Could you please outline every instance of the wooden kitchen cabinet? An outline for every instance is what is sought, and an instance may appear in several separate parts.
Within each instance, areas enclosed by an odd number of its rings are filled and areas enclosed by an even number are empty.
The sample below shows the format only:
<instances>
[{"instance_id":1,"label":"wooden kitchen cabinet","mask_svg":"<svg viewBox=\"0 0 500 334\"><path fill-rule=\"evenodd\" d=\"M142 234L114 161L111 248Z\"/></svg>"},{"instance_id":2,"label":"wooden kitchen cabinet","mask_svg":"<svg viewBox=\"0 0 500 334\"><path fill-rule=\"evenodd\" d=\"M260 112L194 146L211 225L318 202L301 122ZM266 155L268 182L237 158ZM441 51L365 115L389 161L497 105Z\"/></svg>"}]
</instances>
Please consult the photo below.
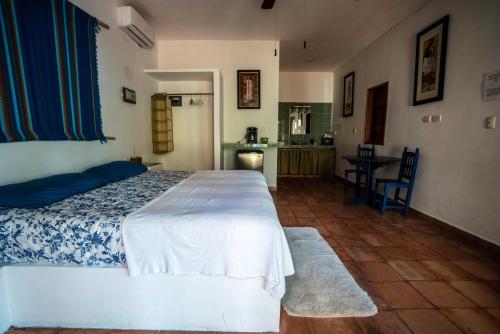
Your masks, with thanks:
<instances>
[{"instance_id":1,"label":"wooden kitchen cabinet","mask_svg":"<svg viewBox=\"0 0 500 334\"><path fill-rule=\"evenodd\" d=\"M311 148L291 148L280 148L278 151L278 175L293 175L298 176L315 175L327 177L335 175L335 166L336 152L335 148L328 147L328 148L317 147Z\"/></svg>"}]
</instances>

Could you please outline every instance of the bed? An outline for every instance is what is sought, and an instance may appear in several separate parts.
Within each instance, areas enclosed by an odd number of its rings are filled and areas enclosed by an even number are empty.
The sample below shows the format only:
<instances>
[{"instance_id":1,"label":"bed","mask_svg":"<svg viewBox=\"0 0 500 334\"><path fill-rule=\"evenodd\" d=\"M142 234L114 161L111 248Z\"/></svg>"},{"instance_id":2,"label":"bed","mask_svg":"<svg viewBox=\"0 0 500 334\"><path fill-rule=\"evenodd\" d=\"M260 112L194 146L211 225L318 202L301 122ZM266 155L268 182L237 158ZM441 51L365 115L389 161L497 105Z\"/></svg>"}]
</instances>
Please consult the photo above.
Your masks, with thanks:
<instances>
[{"instance_id":1,"label":"bed","mask_svg":"<svg viewBox=\"0 0 500 334\"><path fill-rule=\"evenodd\" d=\"M121 234L121 224L127 215L140 208L150 201L191 175L190 172L149 171L122 181L111 183L85 193L76 195L47 207L37 209L5 208L0 207L0 264L49 264L96 265L110 265L125 266L125 256Z\"/></svg>"},{"instance_id":2,"label":"bed","mask_svg":"<svg viewBox=\"0 0 500 334\"><path fill-rule=\"evenodd\" d=\"M85 193L76 195L48 207L37 209L0 209L0 263L5 264L0 269L4 292L8 300L9 322L19 326L50 326L141 329L244 331L279 331L280 299L285 292L284 277L293 274L293 266L286 240L262 174L250 171L206 171L194 173L182 172L149 171L123 181L112 183Z\"/></svg>"}]
</instances>

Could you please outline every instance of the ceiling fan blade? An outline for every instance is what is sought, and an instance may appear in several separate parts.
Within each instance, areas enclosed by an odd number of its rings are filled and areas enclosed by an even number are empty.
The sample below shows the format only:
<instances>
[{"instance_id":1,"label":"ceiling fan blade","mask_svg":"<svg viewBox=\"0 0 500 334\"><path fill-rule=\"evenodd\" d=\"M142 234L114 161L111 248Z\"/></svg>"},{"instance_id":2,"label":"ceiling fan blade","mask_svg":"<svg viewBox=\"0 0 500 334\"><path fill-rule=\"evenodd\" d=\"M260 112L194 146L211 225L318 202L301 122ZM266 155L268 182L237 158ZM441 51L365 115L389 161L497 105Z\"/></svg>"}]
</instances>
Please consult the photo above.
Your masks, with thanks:
<instances>
[{"instance_id":1,"label":"ceiling fan blade","mask_svg":"<svg viewBox=\"0 0 500 334\"><path fill-rule=\"evenodd\" d=\"M261 8L264 9L272 9L274 7L275 1L276 0L263 0L263 2Z\"/></svg>"}]
</instances>

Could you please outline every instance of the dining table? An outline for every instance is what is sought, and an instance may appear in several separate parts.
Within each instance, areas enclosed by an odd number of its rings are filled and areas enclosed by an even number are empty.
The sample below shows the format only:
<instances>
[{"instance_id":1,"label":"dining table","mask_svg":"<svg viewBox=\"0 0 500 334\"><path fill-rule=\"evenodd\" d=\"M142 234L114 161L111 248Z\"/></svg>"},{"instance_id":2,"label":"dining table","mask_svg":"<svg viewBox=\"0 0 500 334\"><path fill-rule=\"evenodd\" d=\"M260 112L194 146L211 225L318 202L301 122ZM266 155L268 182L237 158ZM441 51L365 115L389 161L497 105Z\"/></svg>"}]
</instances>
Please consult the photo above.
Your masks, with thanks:
<instances>
[{"instance_id":1,"label":"dining table","mask_svg":"<svg viewBox=\"0 0 500 334\"><path fill-rule=\"evenodd\" d=\"M357 167L366 171L366 188L365 192L360 195L350 199L345 199L345 204L366 204L371 205L373 199L374 191L373 186L373 182L375 170L379 168L387 165L392 164L401 160L402 159L398 157L384 156L380 156L366 157L354 155L341 156L351 164Z\"/></svg>"}]
</instances>

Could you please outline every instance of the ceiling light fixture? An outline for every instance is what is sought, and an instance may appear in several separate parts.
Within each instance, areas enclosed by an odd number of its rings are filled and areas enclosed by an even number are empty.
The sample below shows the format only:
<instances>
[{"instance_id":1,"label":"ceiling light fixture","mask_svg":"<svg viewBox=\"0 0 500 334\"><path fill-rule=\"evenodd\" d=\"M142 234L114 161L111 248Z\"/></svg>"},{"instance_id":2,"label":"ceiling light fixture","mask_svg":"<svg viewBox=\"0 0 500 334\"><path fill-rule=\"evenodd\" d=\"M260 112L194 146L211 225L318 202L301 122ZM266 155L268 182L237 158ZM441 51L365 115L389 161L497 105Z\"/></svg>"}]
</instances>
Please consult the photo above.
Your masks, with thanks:
<instances>
[{"instance_id":1,"label":"ceiling light fixture","mask_svg":"<svg viewBox=\"0 0 500 334\"><path fill-rule=\"evenodd\" d=\"M275 3L275 0L264 0L261 7L263 9L272 9Z\"/></svg>"},{"instance_id":2,"label":"ceiling light fixture","mask_svg":"<svg viewBox=\"0 0 500 334\"><path fill-rule=\"evenodd\" d=\"M274 8L274 41L275 43L274 56L277 56L277 17L278 11L277 13L278 7L278 0L276 0L276 4Z\"/></svg>"},{"instance_id":3,"label":"ceiling light fixture","mask_svg":"<svg viewBox=\"0 0 500 334\"><path fill-rule=\"evenodd\" d=\"M304 35L303 48L306 49L307 49L307 42L306 38L307 34L307 0L304 0L304 20L303 25L304 23L304 29L303 33Z\"/></svg>"}]
</instances>

